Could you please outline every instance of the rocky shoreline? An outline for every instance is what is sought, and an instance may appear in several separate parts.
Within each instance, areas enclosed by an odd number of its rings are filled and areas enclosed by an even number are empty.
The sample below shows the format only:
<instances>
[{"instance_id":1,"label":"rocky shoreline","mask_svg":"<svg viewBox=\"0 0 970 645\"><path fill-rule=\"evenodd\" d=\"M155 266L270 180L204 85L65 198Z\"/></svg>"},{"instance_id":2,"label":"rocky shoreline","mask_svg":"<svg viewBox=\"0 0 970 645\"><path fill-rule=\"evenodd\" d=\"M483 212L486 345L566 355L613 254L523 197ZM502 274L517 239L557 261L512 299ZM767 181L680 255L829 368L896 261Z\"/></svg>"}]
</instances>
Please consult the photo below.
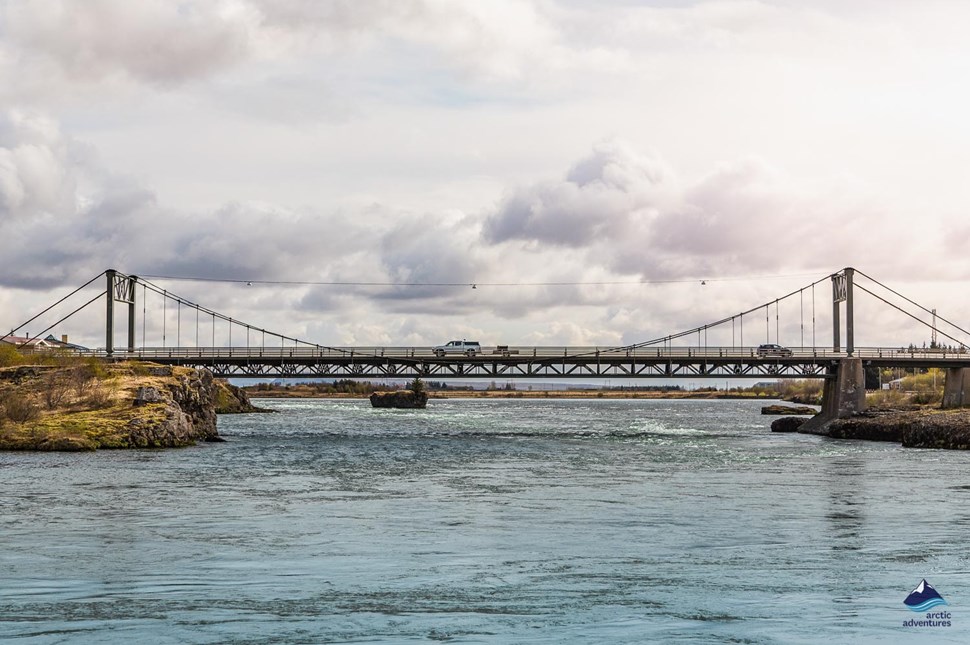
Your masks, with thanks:
<instances>
[{"instance_id":1,"label":"rocky shoreline","mask_svg":"<svg viewBox=\"0 0 970 645\"><path fill-rule=\"evenodd\" d=\"M833 438L891 442L900 444L905 447L965 450L970 449L970 409L941 410L936 409L897 410L871 409L846 418L833 420L823 431L814 433ZM774 421L771 426L772 432L801 432L800 427L807 420L795 417L784 417Z\"/></svg>"},{"instance_id":2,"label":"rocky shoreline","mask_svg":"<svg viewBox=\"0 0 970 645\"><path fill-rule=\"evenodd\" d=\"M74 451L104 449L180 447L202 442L222 441L217 432L216 414L260 411L249 402L245 391L213 378L207 370L140 363L101 364L83 363L67 366L24 366L0 369L0 450Z\"/></svg>"}]
</instances>

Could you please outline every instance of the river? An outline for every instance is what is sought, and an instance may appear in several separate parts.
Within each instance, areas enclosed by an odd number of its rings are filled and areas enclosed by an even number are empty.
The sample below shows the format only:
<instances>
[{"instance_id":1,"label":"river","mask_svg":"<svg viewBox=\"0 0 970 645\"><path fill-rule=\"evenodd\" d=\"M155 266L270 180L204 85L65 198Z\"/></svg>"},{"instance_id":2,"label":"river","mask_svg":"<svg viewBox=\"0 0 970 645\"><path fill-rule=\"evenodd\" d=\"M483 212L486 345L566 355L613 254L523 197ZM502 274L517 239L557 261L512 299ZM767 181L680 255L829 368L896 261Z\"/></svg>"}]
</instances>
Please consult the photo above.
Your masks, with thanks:
<instances>
[{"instance_id":1,"label":"river","mask_svg":"<svg viewBox=\"0 0 970 645\"><path fill-rule=\"evenodd\" d=\"M0 641L16 643L602 643L891 643L970 642L970 452L903 449L897 445L770 433L759 401L434 399L432 400L425 411L377 410L360 400L277 400L257 402L280 413L219 417L219 427L227 442L176 450L0 454ZM931 611L949 613L950 627L903 627L905 621L926 619L902 603L924 577L949 604Z\"/></svg>"}]
</instances>

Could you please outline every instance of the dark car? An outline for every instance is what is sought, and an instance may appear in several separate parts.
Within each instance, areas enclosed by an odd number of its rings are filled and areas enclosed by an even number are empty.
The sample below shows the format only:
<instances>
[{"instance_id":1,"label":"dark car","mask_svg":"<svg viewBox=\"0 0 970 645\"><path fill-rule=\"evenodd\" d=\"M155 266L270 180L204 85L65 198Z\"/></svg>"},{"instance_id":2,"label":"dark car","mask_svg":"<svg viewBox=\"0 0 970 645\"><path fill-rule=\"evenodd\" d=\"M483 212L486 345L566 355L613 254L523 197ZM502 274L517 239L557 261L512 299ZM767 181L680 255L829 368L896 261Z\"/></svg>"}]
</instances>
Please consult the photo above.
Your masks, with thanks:
<instances>
[{"instance_id":1,"label":"dark car","mask_svg":"<svg viewBox=\"0 0 970 645\"><path fill-rule=\"evenodd\" d=\"M762 357L776 356L777 357L788 357L792 356L792 350L786 347L781 346L777 344L762 344L756 349L757 356Z\"/></svg>"}]
</instances>

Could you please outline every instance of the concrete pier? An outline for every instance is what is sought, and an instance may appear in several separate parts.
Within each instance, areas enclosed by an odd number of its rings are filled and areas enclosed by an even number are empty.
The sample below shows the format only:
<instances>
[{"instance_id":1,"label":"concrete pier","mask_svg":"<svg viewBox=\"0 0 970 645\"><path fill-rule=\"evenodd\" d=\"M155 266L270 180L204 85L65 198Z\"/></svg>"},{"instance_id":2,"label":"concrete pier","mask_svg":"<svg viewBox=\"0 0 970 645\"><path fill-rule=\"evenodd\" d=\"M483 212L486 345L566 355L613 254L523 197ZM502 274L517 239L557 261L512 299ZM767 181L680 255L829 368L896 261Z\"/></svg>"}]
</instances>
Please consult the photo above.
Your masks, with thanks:
<instances>
[{"instance_id":1,"label":"concrete pier","mask_svg":"<svg viewBox=\"0 0 970 645\"><path fill-rule=\"evenodd\" d=\"M946 409L957 408L970 406L970 369L966 368L947 368L944 389L943 398L941 408Z\"/></svg>"},{"instance_id":2,"label":"concrete pier","mask_svg":"<svg viewBox=\"0 0 970 645\"><path fill-rule=\"evenodd\" d=\"M799 432L818 434L823 434L832 420L851 416L866 409L865 376L861 358L847 358L839 361L830 367L830 372L835 376L825 381L823 392L822 410L799 428Z\"/></svg>"}]
</instances>

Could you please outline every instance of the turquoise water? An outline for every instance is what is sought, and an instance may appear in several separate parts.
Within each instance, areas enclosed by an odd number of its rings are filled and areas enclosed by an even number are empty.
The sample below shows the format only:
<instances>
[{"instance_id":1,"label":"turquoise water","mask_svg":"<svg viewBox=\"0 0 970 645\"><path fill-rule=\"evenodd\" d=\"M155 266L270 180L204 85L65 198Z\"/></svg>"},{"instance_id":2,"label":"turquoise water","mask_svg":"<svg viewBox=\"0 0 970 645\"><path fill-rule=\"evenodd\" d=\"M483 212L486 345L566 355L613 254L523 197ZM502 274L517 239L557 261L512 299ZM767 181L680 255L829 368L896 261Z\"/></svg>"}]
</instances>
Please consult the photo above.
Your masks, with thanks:
<instances>
[{"instance_id":1,"label":"turquoise water","mask_svg":"<svg viewBox=\"0 0 970 645\"><path fill-rule=\"evenodd\" d=\"M537 643L653 643L970 642L970 454L770 433L758 401L498 400L433 400L426 411L372 410L366 401L263 401L280 414L220 417L220 430L229 441L179 450L66 454L0 453L0 641L18 643L283 643L376 642ZM950 628L902 627L902 622L924 616L907 610L902 600L925 577L950 604L933 610L951 612Z\"/></svg>"}]
</instances>

